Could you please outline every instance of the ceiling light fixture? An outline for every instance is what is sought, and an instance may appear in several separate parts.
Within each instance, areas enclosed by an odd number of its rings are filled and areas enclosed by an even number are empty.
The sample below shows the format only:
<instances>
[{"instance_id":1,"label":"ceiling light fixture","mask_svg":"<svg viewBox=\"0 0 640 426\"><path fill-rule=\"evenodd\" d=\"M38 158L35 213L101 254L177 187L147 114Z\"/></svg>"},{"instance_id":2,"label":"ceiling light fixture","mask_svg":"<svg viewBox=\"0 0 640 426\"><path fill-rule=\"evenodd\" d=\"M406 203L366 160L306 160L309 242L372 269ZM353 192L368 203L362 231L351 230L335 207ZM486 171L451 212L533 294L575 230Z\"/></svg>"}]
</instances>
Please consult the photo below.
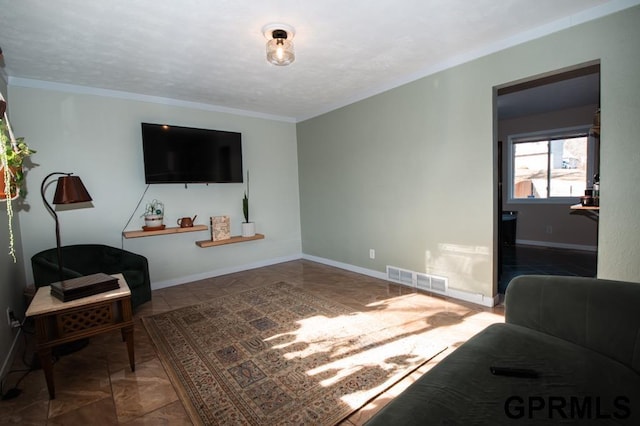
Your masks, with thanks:
<instances>
[{"instance_id":1,"label":"ceiling light fixture","mask_svg":"<svg viewBox=\"0 0 640 426\"><path fill-rule=\"evenodd\" d=\"M292 41L291 41L295 33L292 27L285 24L271 24L263 27L263 34L268 41L266 47L267 60L271 63L278 66L285 66L290 64L295 61L294 47Z\"/></svg>"}]
</instances>

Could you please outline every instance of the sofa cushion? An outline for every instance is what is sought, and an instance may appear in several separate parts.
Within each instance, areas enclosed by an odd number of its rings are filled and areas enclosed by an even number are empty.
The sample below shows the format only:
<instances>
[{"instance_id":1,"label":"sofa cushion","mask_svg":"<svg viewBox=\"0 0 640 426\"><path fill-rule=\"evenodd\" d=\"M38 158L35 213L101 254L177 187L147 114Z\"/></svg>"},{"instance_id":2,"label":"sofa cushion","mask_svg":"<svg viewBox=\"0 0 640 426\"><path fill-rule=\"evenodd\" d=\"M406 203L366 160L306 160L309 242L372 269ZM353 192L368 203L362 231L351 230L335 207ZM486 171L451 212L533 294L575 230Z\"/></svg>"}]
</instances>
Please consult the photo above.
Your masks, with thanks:
<instances>
[{"instance_id":1,"label":"sofa cushion","mask_svg":"<svg viewBox=\"0 0 640 426\"><path fill-rule=\"evenodd\" d=\"M640 375L640 316L637 312L640 301L640 284L617 281L579 277L568 277L524 275L513 279L507 288L505 305L506 309L506 322L531 328L563 339L591 349L619 361L632 368Z\"/></svg>"},{"instance_id":2,"label":"sofa cushion","mask_svg":"<svg viewBox=\"0 0 640 426\"><path fill-rule=\"evenodd\" d=\"M466 342L393 400L371 419L368 425L481 424L530 424L587 421L638 424L640 417L640 375L630 368L597 352L567 341L522 326L510 324L493 324ZM521 378L492 375L489 369L492 365L533 369L539 374L539 378Z\"/></svg>"}]
</instances>

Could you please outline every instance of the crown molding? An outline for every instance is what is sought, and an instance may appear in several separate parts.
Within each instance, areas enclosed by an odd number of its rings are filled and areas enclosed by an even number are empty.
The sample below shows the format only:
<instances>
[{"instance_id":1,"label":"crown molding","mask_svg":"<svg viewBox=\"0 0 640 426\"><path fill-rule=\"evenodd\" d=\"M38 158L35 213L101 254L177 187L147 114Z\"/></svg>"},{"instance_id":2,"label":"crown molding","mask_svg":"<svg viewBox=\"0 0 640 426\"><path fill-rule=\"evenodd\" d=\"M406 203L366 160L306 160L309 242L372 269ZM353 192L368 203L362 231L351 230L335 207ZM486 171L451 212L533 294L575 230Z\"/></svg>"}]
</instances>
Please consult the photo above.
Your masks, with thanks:
<instances>
[{"instance_id":1,"label":"crown molding","mask_svg":"<svg viewBox=\"0 0 640 426\"><path fill-rule=\"evenodd\" d=\"M106 89L62 83L8 76L8 86L31 88L78 94L98 96L114 98L165 105L231 114L240 116L292 123L296 122L295 118L233 108L210 104L186 101L169 98L140 94L129 92Z\"/></svg>"}]
</instances>

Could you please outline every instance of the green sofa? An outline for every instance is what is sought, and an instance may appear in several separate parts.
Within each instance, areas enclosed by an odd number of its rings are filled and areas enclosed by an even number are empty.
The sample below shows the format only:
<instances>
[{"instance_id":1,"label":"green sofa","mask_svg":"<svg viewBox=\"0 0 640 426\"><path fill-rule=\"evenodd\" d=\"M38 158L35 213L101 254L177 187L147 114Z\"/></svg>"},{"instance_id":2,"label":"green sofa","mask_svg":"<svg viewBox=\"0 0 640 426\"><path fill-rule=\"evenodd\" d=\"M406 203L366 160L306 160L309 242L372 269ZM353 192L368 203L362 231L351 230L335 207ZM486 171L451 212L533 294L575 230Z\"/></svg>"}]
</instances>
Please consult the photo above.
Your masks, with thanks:
<instances>
[{"instance_id":1,"label":"green sofa","mask_svg":"<svg viewBox=\"0 0 640 426\"><path fill-rule=\"evenodd\" d=\"M640 424L640 284L590 278L550 276L520 276L513 279L507 288L505 304L506 312L505 323L493 324L463 344L379 411L366 425L432 425L445 424L478 425L562 423L599 424ZM522 377L492 374L491 366L532 370L538 377Z\"/></svg>"},{"instance_id":2,"label":"green sofa","mask_svg":"<svg viewBox=\"0 0 640 426\"><path fill-rule=\"evenodd\" d=\"M108 274L122 273L131 291L132 306L134 309L145 302L151 300L151 292L150 279L147 260L144 256L121 249L99 244L81 244L61 247L62 253L63 273L64 279L69 279L101 272ZM31 260L35 286L40 287L59 281L59 273L56 248L52 248L38 253L32 256Z\"/></svg>"}]
</instances>

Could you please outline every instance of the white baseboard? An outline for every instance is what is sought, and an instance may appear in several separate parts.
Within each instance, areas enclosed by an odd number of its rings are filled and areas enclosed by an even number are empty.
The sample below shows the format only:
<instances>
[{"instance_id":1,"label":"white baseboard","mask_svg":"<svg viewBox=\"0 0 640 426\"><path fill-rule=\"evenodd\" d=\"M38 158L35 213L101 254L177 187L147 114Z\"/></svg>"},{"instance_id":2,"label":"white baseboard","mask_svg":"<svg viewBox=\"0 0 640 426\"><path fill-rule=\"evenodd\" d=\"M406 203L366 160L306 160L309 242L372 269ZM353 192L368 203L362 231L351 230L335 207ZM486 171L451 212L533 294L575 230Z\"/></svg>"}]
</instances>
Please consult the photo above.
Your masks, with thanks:
<instances>
[{"instance_id":1,"label":"white baseboard","mask_svg":"<svg viewBox=\"0 0 640 426\"><path fill-rule=\"evenodd\" d=\"M308 260L347 270L353 272L358 273L402 285L404 284L388 279L386 273L356 266L328 259L310 255L304 254L303 253L302 258ZM477 293L472 293L465 291L449 288L445 295L460 300L473 303L487 307L492 307L499 303L499 296L497 295L492 297Z\"/></svg>"},{"instance_id":2,"label":"white baseboard","mask_svg":"<svg viewBox=\"0 0 640 426\"><path fill-rule=\"evenodd\" d=\"M517 239L516 242L517 245L525 245L545 247L554 248L569 249L573 250L586 251L597 252L598 248L597 246L586 245L572 244L562 243L543 241L525 240Z\"/></svg>"},{"instance_id":3,"label":"white baseboard","mask_svg":"<svg viewBox=\"0 0 640 426\"><path fill-rule=\"evenodd\" d=\"M386 273L341 262L329 259L301 253L299 254L279 258L267 259L262 261L220 269L203 273L186 276L175 279L152 283L152 289L159 289L229 274L258 268L286 262L301 259L307 260L368 276L390 282L395 282L388 279ZM488 307L494 307L499 301L499 296L490 297L479 293L472 293L465 291L449 288L446 295L456 299L477 304Z\"/></svg>"},{"instance_id":4,"label":"white baseboard","mask_svg":"<svg viewBox=\"0 0 640 426\"><path fill-rule=\"evenodd\" d=\"M386 280L386 275L385 273L340 262L328 259L306 254L302 254L302 258L306 260L312 261L334 267L365 275L384 280Z\"/></svg>"},{"instance_id":5,"label":"white baseboard","mask_svg":"<svg viewBox=\"0 0 640 426\"><path fill-rule=\"evenodd\" d=\"M453 288L449 288L446 295L453 298L487 307L491 307L496 306L499 302L499 295L497 294L492 297L484 295L480 293L471 293L466 291L460 290Z\"/></svg>"},{"instance_id":6,"label":"white baseboard","mask_svg":"<svg viewBox=\"0 0 640 426\"><path fill-rule=\"evenodd\" d=\"M151 285L152 290L170 287L191 282L210 278L229 274L258 268L286 262L301 259L303 254L295 254L293 255L277 258L267 259L256 262L219 269L198 274L180 277L176 279L154 282Z\"/></svg>"}]
</instances>

